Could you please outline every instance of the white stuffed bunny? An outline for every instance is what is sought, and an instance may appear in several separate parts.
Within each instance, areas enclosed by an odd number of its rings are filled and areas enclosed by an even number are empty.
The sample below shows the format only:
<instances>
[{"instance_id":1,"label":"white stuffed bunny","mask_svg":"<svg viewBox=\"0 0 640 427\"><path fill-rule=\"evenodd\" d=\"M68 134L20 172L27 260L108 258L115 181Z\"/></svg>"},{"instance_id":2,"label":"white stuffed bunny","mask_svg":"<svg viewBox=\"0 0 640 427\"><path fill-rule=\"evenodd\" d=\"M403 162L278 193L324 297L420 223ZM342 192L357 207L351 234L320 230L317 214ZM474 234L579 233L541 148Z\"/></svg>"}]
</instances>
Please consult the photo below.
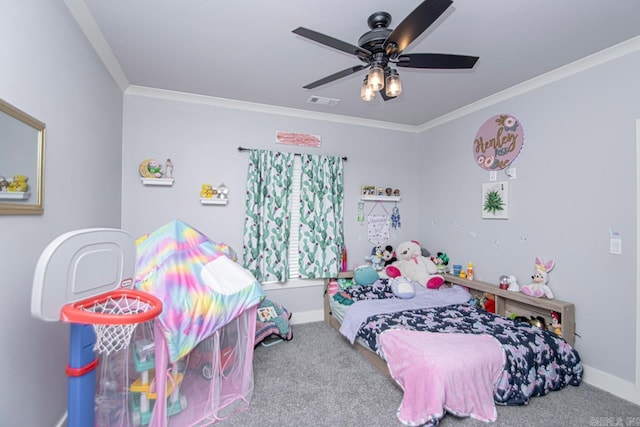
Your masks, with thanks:
<instances>
[{"instance_id":1,"label":"white stuffed bunny","mask_svg":"<svg viewBox=\"0 0 640 427\"><path fill-rule=\"evenodd\" d=\"M536 257L535 273L532 277L533 281L529 284L521 287L521 292L529 296L535 297L539 298L545 296L550 299L555 298L551 290L547 284L549 280L548 272L552 270L555 264L553 260L545 262L540 257Z\"/></svg>"}]
</instances>

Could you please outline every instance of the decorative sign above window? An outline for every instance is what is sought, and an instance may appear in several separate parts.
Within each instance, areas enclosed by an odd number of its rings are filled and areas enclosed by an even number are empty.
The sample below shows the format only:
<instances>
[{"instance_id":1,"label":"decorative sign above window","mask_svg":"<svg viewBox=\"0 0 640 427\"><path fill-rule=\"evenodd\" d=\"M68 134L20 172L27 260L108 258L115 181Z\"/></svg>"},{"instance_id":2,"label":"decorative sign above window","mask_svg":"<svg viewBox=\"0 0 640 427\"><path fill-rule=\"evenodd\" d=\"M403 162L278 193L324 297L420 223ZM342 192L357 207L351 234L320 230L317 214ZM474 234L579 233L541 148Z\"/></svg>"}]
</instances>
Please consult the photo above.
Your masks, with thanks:
<instances>
[{"instance_id":1,"label":"decorative sign above window","mask_svg":"<svg viewBox=\"0 0 640 427\"><path fill-rule=\"evenodd\" d=\"M313 135L300 133L277 131L276 134L276 142L280 144L292 145L308 147L319 148L321 144L321 137L317 135Z\"/></svg>"},{"instance_id":2,"label":"decorative sign above window","mask_svg":"<svg viewBox=\"0 0 640 427\"><path fill-rule=\"evenodd\" d=\"M524 131L522 125L514 116L506 114L501 114L488 119L480 128L477 133L473 145L473 152L476 163L482 168L490 171L504 169L512 164L519 154L523 146L524 140Z\"/></svg>"}]
</instances>

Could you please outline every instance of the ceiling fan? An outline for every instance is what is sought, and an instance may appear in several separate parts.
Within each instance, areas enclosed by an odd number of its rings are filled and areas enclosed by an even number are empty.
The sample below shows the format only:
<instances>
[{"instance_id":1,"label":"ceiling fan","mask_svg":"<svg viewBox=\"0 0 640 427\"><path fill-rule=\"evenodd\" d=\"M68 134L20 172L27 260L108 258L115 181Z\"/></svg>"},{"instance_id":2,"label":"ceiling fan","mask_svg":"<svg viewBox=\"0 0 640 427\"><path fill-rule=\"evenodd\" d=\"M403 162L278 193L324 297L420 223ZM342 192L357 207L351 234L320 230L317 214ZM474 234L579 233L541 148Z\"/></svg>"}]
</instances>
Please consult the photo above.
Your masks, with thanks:
<instances>
[{"instance_id":1,"label":"ceiling fan","mask_svg":"<svg viewBox=\"0 0 640 427\"><path fill-rule=\"evenodd\" d=\"M403 54L404 49L419 36L442 15L451 4L453 0L425 0L415 9L394 29L388 28L391 22L391 15L386 12L377 12L370 15L367 22L370 29L359 38L357 47L351 44L303 27L296 28L293 33L338 50L354 55L364 63L340 71L304 86L305 89L312 89L350 75L366 68L370 69L364 80L361 90L362 100L369 101L374 99L377 91L385 101L396 97L401 93L402 88L398 73L392 66L400 67L430 69L472 69L479 58L474 56L434 53L425 53Z\"/></svg>"}]
</instances>

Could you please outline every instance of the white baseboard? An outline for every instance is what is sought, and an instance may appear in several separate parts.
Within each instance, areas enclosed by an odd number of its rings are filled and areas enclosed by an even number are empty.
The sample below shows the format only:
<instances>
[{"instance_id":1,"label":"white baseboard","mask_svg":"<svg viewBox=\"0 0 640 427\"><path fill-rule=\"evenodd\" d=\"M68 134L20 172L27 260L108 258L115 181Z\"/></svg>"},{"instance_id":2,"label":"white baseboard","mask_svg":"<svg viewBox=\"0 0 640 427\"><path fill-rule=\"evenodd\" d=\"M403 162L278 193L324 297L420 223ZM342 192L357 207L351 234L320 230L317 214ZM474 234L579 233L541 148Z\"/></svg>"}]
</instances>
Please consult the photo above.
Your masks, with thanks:
<instances>
[{"instance_id":1,"label":"white baseboard","mask_svg":"<svg viewBox=\"0 0 640 427\"><path fill-rule=\"evenodd\" d=\"M604 390L616 396L636 404L640 405L640 385L629 382L597 369L585 365L583 379L586 383Z\"/></svg>"},{"instance_id":2,"label":"white baseboard","mask_svg":"<svg viewBox=\"0 0 640 427\"><path fill-rule=\"evenodd\" d=\"M61 418L54 427L65 427L67 426L67 422L68 412L65 411L65 412Z\"/></svg>"}]
</instances>

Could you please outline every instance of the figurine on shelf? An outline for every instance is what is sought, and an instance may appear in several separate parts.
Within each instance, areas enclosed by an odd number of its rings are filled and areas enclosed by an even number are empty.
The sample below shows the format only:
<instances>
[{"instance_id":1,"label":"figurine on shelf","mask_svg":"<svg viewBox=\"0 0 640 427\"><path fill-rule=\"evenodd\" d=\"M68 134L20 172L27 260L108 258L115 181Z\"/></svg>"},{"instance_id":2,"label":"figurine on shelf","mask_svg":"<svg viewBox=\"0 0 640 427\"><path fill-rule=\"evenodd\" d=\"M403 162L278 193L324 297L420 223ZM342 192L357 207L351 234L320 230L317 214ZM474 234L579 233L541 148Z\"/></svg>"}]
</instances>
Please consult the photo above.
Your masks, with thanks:
<instances>
[{"instance_id":1,"label":"figurine on shelf","mask_svg":"<svg viewBox=\"0 0 640 427\"><path fill-rule=\"evenodd\" d=\"M153 177L157 178L161 178L162 176L162 172L160 164L158 161L152 159L150 160L149 160L147 164L147 168L149 172Z\"/></svg>"},{"instance_id":2,"label":"figurine on shelf","mask_svg":"<svg viewBox=\"0 0 640 427\"><path fill-rule=\"evenodd\" d=\"M220 199L227 199L228 197L228 191L229 191L227 187L223 182L219 187L218 185L217 192L218 192L217 197Z\"/></svg>"},{"instance_id":3,"label":"figurine on shelf","mask_svg":"<svg viewBox=\"0 0 640 427\"><path fill-rule=\"evenodd\" d=\"M169 179L173 179L173 164L170 158L168 158L166 159L165 168L165 178Z\"/></svg>"},{"instance_id":4,"label":"figurine on shelf","mask_svg":"<svg viewBox=\"0 0 640 427\"><path fill-rule=\"evenodd\" d=\"M393 191L393 195L397 197L401 196L400 195L400 190L398 189L396 189Z\"/></svg>"},{"instance_id":5,"label":"figurine on shelf","mask_svg":"<svg viewBox=\"0 0 640 427\"><path fill-rule=\"evenodd\" d=\"M214 197L214 193L213 186L210 184L202 184L200 195L201 198L212 198Z\"/></svg>"}]
</instances>

